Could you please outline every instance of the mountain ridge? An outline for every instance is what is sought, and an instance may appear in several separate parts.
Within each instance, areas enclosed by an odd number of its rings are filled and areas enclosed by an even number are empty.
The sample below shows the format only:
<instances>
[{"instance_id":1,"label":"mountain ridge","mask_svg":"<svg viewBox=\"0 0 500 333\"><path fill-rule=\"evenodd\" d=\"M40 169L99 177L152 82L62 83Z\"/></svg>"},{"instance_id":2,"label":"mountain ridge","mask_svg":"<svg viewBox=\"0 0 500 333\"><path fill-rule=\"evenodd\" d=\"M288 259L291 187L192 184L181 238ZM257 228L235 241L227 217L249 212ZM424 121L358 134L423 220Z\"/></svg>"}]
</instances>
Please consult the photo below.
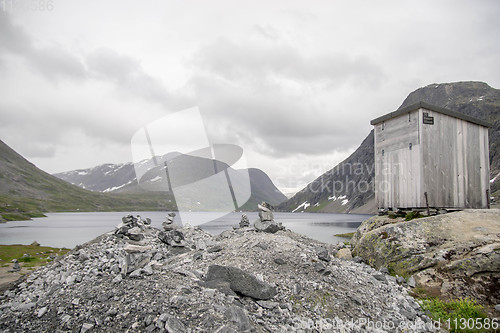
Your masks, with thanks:
<instances>
[{"instance_id":1,"label":"mountain ridge","mask_svg":"<svg viewBox=\"0 0 500 333\"><path fill-rule=\"evenodd\" d=\"M74 170L53 174L57 177L79 187L99 192L124 193L140 193L147 196L149 191L146 190L138 184L135 171L134 164L130 162L121 164L104 164L91 168ZM248 170L251 192L251 198L239 209L248 210L255 210L258 203L264 201L268 202L272 205L277 205L286 200L286 196L277 188L267 174L262 170L255 168L249 168L241 171ZM190 162L188 168L181 177L192 177L197 174L199 179L207 177L206 170L209 166L213 171L213 160L195 157L190 157L198 163ZM146 181L156 181L158 184L156 191L164 192L168 185L162 177L166 174L160 170L157 174L152 174ZM226 164L217 160L217 170L223 170L230 167Z\"/></svg>"}]
</instances>

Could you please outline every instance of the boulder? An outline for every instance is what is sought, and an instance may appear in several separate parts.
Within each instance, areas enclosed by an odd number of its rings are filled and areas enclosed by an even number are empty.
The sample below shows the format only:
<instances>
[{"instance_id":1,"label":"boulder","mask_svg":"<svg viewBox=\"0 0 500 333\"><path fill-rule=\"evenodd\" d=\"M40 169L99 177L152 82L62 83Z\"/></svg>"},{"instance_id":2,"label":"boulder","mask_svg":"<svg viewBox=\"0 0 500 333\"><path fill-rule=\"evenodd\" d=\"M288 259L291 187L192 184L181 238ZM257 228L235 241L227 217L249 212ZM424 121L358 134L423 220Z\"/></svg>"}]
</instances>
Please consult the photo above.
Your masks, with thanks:
<instances>
[{"instance_id":1,"label":"boulder","mask_svg":"<svg viewBox=\"0 0 500 333\"><path fill-rule=\"evenodd\" d=\"M432 294L438 293L441 297L454 299L469 297L477 300L483 304L497 304L500 300L500 290L497 285L500 278L500 243L497 236L500 232L500 209L478 210L467 210L406 221L384 217L373 217L363 222L350 242L354 245L353 253L363 258L366 263L377 269L384 267L401 276L412 276L408 282L409 286L418 286Z\"/></svg>"},{"instance_id":2,"label":"boulder","mask_svg":"<svg viewBox=\"0 0 500 333\"><path fill-rule=\"evenodd\" d=\"M277 292L275 288L267 283L258 279L253 275L236 267L216 265L211 265L208 269L205 279L202 285L209 287L212 286L218 289L222 292L227 293L227 287L229 287L233 292L256 299L263 300L269 299L275 296Z\"/></svg>"}]
</instances>

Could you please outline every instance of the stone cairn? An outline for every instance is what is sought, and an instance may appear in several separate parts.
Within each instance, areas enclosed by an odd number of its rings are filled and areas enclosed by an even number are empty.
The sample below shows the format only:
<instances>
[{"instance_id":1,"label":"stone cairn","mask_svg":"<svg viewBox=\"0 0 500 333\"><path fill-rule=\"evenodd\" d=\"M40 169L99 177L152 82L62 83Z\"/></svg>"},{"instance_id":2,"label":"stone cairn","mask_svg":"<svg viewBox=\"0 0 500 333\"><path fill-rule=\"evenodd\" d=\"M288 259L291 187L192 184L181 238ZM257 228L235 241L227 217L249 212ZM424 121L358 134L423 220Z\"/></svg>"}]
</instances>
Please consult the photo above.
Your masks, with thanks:
<instances>
[{"instance_id":1,"label":"stone cairn","mask_svg":"<svg viewBox=\"0 0 500 333\"><path fill-rule=\"evenodd\" d=\"M244 213L243 212L239 225L240 229L241 228L249 227L250 223L248 218L246 214Z\"/></svg>"},{"instance_id":2,"label":"stone cairn","mask_svg":"<svg viewBox=\"0 0 500 333\"><path fill-rule=\"evenodd\" d=\"M115 231L115 235L121 238L127 238L134 241L140 241L144 239L144 232L151 224L151 220L148 218L144 221L138 214L136 218L133 215L129 215L122 218L122 222L116 227Z\"/></svg>"},{"instance_id":3,"label":"stone cairn","mask_svg":"<svg viewBox=\"0 0 500 333\"><path fill-rule=\"evenodd\" d=\"M158 237L160 240L168 245L176 247L184 247L186 244L184 240L184 234L180 231L175 229L178 227L174 223L174 219L176 215L174 212L170 212L166 218L166 221L162 223L163 231L159 232Z\"/></svg>"},{"instance_id":4,"label":"stone cairn","mask_svg":"<svg viewBox=\"0 0 500 333\"><path fill-rule=\"evenodd\" d=\"M170 212L166 218L166 222L165 220L162 224L164 230L168 232L169 231L174 230L176 227L173 222L176 215L174 212Z\"/></svg>"},{"instance_id":5,"label":"stone cairn","mask_svg":"<svg viewBox=\"0 0 500 333\"><path fill-rule=\"evenodd\" d=\"M281 223L274 221L273 211L274 207L265 201L258 205L259 210L259 220L254 221L254 227L257 231L261 231L270 233L274 233L280 230L283 230L284 228Z\"/></svg>"}]
</instances>

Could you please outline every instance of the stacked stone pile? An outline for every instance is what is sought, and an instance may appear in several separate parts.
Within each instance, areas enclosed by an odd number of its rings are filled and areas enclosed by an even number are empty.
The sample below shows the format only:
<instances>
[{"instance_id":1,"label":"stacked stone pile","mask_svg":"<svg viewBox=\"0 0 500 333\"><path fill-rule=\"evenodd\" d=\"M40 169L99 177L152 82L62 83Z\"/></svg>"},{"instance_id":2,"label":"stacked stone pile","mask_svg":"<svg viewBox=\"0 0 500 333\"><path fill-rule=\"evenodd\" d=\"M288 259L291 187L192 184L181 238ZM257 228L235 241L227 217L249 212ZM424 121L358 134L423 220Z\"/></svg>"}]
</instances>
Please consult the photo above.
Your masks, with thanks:
<instances>
[{"instance_id":1,"label":"stacked stone pile","mask_svg":"<svg viewBox=\"0 0 500 333\"><path fill-rule=\"evenodd\" d=\"M254 222L254 227L257 231L261 231L270 233L274 233L280 230L284 230L284 228L280 222L275 222L273 213L274 207L268 203L264 202L258 205L259 211L259 220Z\"/></svg>"}]
</instances>

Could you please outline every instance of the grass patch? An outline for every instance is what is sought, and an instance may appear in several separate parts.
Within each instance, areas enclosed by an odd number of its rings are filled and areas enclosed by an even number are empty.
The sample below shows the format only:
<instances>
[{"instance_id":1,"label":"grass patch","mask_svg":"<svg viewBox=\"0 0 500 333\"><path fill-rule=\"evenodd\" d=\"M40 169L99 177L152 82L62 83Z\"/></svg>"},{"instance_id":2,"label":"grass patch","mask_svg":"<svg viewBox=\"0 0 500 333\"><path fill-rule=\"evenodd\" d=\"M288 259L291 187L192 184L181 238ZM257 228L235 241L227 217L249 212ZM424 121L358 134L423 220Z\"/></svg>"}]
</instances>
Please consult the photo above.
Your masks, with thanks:
<instances>
[{"instance_id":1,"label":"grass patch","mask_svg":"<svg viewBox=\"0 0 500 333\"><path fill-rule=\"evenodd\" d=\"M443 301L437 298L422 299L422 308L429 313L432 319L441 322L442 327L449 328L451 332L488 332L487 322L491 324L491 321L484 312L484 308L475 301L467 298L449 301Z\"/></svg>"},{"instance_id":2,"label":"grass patch","mask_svg":"<svg viewBox=\"0 0 500 333\"><path fill-rule=\"evenodd\" d=\"M352 238L354 236L355 232L349 232L351 233L347 233L335 234L334 236L338 237L347 238Z\"/></svg>"},{"instance_id":3,"label":"grass patch","mask_svg":"<svg viewBox=\"0 0 500 333\"><path fill-rule=\"evenodd\" d=\"M56 248L33 245L22 245L17 244L13 245L0 245L0 262L4 265L9 263L16 258L23 267L35 267L44 265L53 260L48 257L52 255L62 256L71 250L64 248ZM26 254L29 256L24 256Z\"/></svg>"},{"instance_id":4,"label":"grass patch","mask_svg":"<svg viewBox=\"0 0 500 333\"><path fill-rule=\"evenodd\" d=\"M409 221L415 219L425 217L419 213L421 212L416 211L418 212L408 212L405 216L405 221Z\"/></svg>"}]
</instances>

